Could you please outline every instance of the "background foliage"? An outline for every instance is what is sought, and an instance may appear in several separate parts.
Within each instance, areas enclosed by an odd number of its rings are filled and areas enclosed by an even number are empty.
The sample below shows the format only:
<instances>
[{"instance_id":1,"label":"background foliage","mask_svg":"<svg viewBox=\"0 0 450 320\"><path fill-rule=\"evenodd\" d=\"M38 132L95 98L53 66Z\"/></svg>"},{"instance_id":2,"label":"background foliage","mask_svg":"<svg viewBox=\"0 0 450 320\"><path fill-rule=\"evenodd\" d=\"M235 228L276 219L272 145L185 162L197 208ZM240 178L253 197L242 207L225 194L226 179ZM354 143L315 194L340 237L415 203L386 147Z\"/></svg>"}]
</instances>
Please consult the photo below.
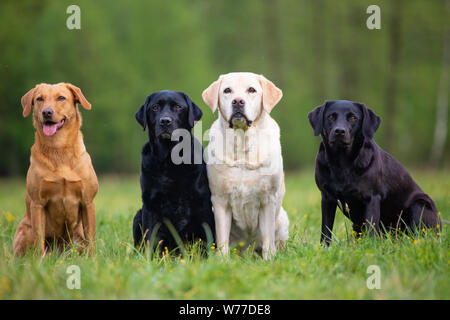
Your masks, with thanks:
<instances>
[{"instance_id":1,"label":"background foliage","mask_svg":"<svg viewBox=\"0 0 450 320\"><path fill-rule=\"evenodd\" d=\"M439 83L443 68L442 60L446 25L449 21L444 1L347 1L250 0L204 1L200 0L164 1L78 1L81 11L81 30L66 29L67 8L73 1L2 0L0 4L0 38L2 45L0 52L0 128L0 175L24 174L29 165L29 153L34 137L30 118L22 119L20 97L37 83L70 82L80 87L94 108L90 112L82 111L84 119L83 130L85 141L97 172L135 173L139 171L140 151L146 137L134 119L134 114L149 93L162 89L185 90L204 111L203 130L208 128L215 117L201 99L201 92L221 74L233 71L250 71L263 74L283 89L284 97L272 114L280 125L285 168L294 169L312 166L318 145L318 138L314 138L306 116L311 109L327 99L348 99L364 102L381 116L383 121L375 140L406 164L423 166L427 163L433 139ZM381 6L381 30L366 29L367 8L371 3ZM447 140L439 165L445 165L450 158L448 131Z\"/></svg>"}]
</instances>

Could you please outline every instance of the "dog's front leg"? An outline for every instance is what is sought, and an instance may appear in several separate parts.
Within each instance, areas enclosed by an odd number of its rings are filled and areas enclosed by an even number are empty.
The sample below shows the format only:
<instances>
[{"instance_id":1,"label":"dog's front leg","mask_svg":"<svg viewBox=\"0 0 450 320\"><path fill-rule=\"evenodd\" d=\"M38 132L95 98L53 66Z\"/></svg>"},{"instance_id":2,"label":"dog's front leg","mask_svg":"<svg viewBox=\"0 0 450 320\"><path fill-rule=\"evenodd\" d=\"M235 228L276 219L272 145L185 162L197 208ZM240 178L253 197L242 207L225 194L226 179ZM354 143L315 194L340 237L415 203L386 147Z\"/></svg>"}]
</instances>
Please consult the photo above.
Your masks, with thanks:
<instances>
[{"instance_id":1,"label":"dog's front leg","mask_svg":"<svg viewBox=\"0 0 450 320\"><path fill-rule=\"evenodd\" d=\"M30 207L32 234L33 240L35 244L40 250L41 256L45 255L45 227L46 219L44 207L42 204L34 203L36 202L31 202Z\"/></svg>"},{"instance_id":2,"label":"dog's front leg","mask_svg":"<svg viewBox=\"0 0 450 320\"><path fill-rule=\"evenodd\" d=\"M328 198L322 193L321 207L322 211L322 220L321 235L320 242L325 243L328 247L332 238L332 232L336 211L337 206L337 202Z\"/></svg>"},{"instance_id":3,"label":"dog's front leg","mask_svg":"<svg viewBox=\"0 0 450 320\"><path fill-rule=\"evenodd\" d=\"M380 202L381 198L379 195L375 195L370 198L370 199L366 205L364 219L365 219L364 223L368 226L369 234L371 235L375 234L379 234L380 209Z\"/></svg>"},{"instance_id":4,"label":"dog's front leg","mask_svg":"<svg viewBox=\"0 0 450 320\"><path fill-rule=\"evenodd\" d=\"M93 202L82 205L82 219L84 235L88 243L89 255L93 254L95 249L96 229L96 222L95 207Z\"/></svg>"},{"instance_id":5,"label":"dog's front leg","mask_svg":"<svg viewBox=\"0 0 450 320\"><path fill-rule=\"evenodd\" d=\"M275 229L276 207L274 201L269 201L262 209L260 213L259 222L259 227L260 235L262 243L262 255L264 260L271 259L276 252L275 239Z\"/></svg>"},{"instance_id":6,"label":"dog's front leg","mask_svg":"<svg viewBox=\"0 0 450 320\"><path fill-rule=\"evenodd\" d=\"M228 255L229 251L229 242L231 226L232 216L232 212L227 208L227 203L218 197L212 196L211 198L214 209L215 224L216 234L217 247L220 253L224 255Z\"/></svg>"}]
</instances>

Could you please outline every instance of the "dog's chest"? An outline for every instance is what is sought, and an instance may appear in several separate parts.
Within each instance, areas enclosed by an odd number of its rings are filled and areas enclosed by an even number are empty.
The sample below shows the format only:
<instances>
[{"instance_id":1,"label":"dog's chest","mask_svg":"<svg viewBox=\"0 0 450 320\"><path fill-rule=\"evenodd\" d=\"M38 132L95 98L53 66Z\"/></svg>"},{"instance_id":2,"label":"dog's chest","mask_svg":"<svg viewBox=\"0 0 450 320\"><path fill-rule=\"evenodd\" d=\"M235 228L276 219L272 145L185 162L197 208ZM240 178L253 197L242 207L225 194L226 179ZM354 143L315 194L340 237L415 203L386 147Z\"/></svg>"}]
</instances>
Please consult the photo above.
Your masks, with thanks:
<instances>
[{"instance_id":1,"label":"dog's chest","mask_svg":"<svg viewBox=\"0 0 450 320\"><path fill-rule=\"evenodd\" d=\"M255 172L247 171L243 172L242 169L236 168L228 172L232 177L228 176L223 196L227 196L232 213L234 225L249 236L254 235L258 228L260 210L270 201L274 201L269 197L273 196L273 177L269 175L265 176Z\"/></svg>"},{"instance_id":2,"label":"dog's chest","mask_svg":"<svg viewBox=\"0 0 450 320\"><path fill-rule=\"evenodd\" d=\"M352 171L348 169L343 168L339 170L335 170L331 171L331 179L332 183L328 184L328 187L332 193L339 199L345 199L350 197L355 198L360 198L360 190L359 186L362 181L362 178Z\"/></svg>"},{"instance_id":3,"label":"dog's chest","mask_svg":"<svg viewBox=\"0 0 450 320\"><path fill-rule=\"evenodd\" d=\"M55 174L41 178L40 196L46 203L46 210L49 217L58 220L63 219L69 222L75 222L78 218L79 209L82 198L82 188L83 190L82 180L74 173L66 174L68 173L60 175Z\"/></svg>"},{"instance_id":4,"label":"dog's chest","mask_svg":"<svg viewBox=\"0 0 450 320\"><path fill-rule=\"evenodd\" d=\"M196 194L193 190L193 179L185 172L180 171L176 174L152 176L145 175L143 189L143 201L155 211L167 213L173 215L182 215L187 212L192 205L192 199L196 197Z\"/></svg>"},{"instance_id":5,"label":"dog's chest","mask_svg":"<svg viewBox=\"0 0 450 320\"><path fill-rule=\"evenodd\" d=\"M249 235L250 235L256 232L258 224L258 218L261 205L261 202L257 194L257 193L252 194L247 198L242 197L242 193L238 190L234 190L236 191L231 192L229 196L230 199L229 204L231 207L233 219L233 223L243 231Z\"/></svg>"}]
</instances>

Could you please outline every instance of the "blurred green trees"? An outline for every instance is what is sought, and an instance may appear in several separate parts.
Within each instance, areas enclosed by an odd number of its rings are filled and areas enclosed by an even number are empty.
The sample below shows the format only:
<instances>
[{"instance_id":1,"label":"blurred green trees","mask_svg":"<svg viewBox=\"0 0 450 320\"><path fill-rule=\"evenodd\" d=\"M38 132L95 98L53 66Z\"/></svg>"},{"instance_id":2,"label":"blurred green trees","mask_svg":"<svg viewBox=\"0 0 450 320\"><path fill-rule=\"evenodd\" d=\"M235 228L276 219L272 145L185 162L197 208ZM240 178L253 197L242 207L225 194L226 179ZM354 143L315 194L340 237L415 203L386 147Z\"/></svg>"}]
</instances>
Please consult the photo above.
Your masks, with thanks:
<instances>
[{"instance_id":1,"label":"blurred green trees","mask_svg":"<svg viewBox=\"0 0 450 320\"><path fill-rule=\"evenodd\" d=\"M439 83L442 72L443 41L449 14L444 1L337 1L327 0L305 1L292 0L150 1L78 1L81 11L81 30L69 30L66 26L66 9L73 1L3 0L0 4L0 92L2 99L0 105L0 175L24 174L29 164L29 151L34 139L31 118L22 119L20 97L37 83L70 82L80 87L93 106L91 111L82 110L85 142L97 172L139 172L140 150L147 137L135 120L134 114L144 101L147 94L162 89L185 91L204 111L202 130L207 130L215 117L201 99L201 92L222 73L234 71L250 71L263 74L283 89L284 97L271 114L280 124L285 168L290 169L313 166L319 139L314 137L307 119L307 112L327 99L346 99L364 102L383 118L382 125L375 137L378 143L401 161L413 165L423 165L428 161L433 139ZM381 30L369 30L366 26L366 9L372 3L381 7ZM450 158L449 135L447 131L447 141L440 163L445 164Z\"/></svg>"}]
</instances>

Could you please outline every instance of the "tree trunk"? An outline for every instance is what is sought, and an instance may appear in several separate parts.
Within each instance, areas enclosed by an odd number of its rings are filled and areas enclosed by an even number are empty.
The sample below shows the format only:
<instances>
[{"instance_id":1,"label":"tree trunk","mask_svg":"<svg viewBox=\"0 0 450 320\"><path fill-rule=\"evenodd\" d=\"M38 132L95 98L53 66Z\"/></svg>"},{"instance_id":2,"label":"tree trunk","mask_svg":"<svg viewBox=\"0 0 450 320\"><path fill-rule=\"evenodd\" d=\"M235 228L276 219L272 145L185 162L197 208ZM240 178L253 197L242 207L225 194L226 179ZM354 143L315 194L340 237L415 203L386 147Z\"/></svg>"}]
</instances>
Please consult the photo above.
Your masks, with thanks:
<instances>
[{"instance_id":1,"label":"tree trunk","mask_svg":"<svg viewBox=\"0 0 450 320\"><path fill-rule=\"evenodd\" d=\"M449 84L450 58L450 33L449 22L446 20L446 26L443 37L443 46L442 65L436 108L436 117L434 137L429 162L432 167L438 165L442 157L446 141L448 126L448 106ZM446 11L450 14L450 0L446 0Z\"/></svg>"},{"instance_id":2,"label":"tree trunk","mask_svg":"<svg viewBox=\"0 0 450 320\"><path fill-rule=\"evenodd\" d=\"M279 2L275 0L266 0L264 7L264 21L265 31L267 39L267 46L266 44L268 58L267 65L269 69L269 74L266 76L270 79L279 87L283 87L283 79L281 61L282 61L281 50L282 44L280 38L279 23L280 25L279 16Z\"/></svg>"},{"instance_id":3,"label":"tree trunk","mask_svg":"<svg viewBox=\"0 0 450 320\"><path fill-rule=\"evenodd\" d=\"M401 37L401 29L400 31L402 4L400 1L394 1L391 9L388 26L389 30L388 34L389 40L389 71L385 99L385 114L390 116L383 118L385 131L384 138L384 147L389 153L393 150L394 145L393 141L394 133L394 128L397 110L397 101L396 103L398 81L399 63L399 56Z\"/></svg>"}]
</instances>

